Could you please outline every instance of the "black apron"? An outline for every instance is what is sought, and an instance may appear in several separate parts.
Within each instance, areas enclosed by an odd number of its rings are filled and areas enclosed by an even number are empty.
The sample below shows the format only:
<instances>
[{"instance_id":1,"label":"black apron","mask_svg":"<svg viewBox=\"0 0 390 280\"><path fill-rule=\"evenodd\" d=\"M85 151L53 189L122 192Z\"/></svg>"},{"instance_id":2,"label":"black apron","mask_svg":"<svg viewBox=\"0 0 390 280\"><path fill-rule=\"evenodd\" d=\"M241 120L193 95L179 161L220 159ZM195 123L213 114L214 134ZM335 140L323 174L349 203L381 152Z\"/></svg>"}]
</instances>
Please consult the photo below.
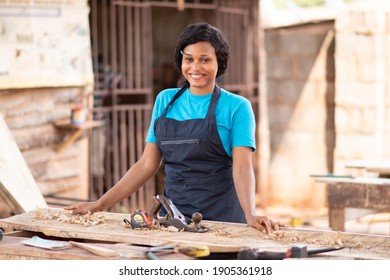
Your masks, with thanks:
<instances>
[{"instance_id":1,"label":"black apron","mask_svg":"<svg viewBox=\"0 0 390 280\"><path fill-rule=\"evenodd\" d=\"M246 223L245 216L239 202L234 186L232 174L232 161L225 151L217 129L216 118L214 113L220 94L220 88L216 86L213 92L207 114L205 119L193 119L180 121L165 117L169 108L183 93L187 88L181 88L165 108L161 116L155 121L154 128L157 147L162 155L165 166L165 184L164 195L171 199L180 212L190 218L195 211L200 212L205 220L224 221L229 222Z\"/></svg>"}]
</instances>

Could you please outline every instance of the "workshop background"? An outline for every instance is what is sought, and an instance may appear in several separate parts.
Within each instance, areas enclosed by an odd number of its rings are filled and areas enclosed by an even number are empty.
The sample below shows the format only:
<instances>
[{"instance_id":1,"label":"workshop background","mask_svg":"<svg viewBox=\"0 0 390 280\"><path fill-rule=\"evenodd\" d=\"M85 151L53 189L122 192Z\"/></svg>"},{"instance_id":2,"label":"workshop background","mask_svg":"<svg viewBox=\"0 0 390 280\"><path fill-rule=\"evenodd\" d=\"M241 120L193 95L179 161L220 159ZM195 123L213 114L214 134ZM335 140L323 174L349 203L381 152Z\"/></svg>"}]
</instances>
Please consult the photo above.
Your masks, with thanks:
<instances>
[{"instance_id":1,"label":"workshop background","mask_svg":"<svg viewBox=\"0 0 390 280\"><path fill-rule=\"evenodd\" d=\"M0 1L0 112L12 134L39 188L49 204L65 204L76 199L96 199L111 187L141 155L155 95L163 88L175 86L176 76L173 67L173 52L177 36L188 23L207 21L223 30L231 44L232 56L229 69L222 82L224 87L251 100L257 119L258 147L255 153L258 207L271 213L275 208L284 213L321 213L326 210L325 186L315 181L310 174L348 174L345 163L351 160L380 160L390 157L390 150L386 144L390 141L390 81L386 74L390 68L390 1L327 1L328 5L315 8L301 8L289 5L282 8L267 0L147 1L74 0L60 1L29 0L19 1ZM162 192L162 171L138 192L111 210L118 212L128 212L137 208L150 209L152 195ZM70 119L75 106L81 108L86 114L87 124L82 131L76 131L71 127L61 125L61 120ZM0 217L7 217L15 214L12 205L0 201Z\"/></svg>"}]
</instances>

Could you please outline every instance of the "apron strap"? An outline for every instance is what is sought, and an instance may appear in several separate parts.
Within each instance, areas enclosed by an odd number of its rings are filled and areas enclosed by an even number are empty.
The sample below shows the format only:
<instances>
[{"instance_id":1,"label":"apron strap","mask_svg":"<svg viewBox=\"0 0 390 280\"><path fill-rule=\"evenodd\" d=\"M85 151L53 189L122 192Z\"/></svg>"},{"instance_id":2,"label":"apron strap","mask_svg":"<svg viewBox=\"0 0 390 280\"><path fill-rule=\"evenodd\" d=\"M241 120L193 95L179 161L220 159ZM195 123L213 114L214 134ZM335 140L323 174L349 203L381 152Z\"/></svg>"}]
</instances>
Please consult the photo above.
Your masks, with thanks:
<instances>
[{"instance_id":1,"label":"apron strap","mask_svg":"<svg viewBox=\"0 0 390 280\"><path fill-rule=\"evenodd\" d=\"M186 86L182 88L181 88L170 101L166 107L164 109L161 115L161 117L166 118L167 112L170 106L183 94L188 87Z\"/></svg>"},{"instance_id":2,"label":"apron strap","mask_svg":"<svg viewBox=\"0 0 390 280\"><path fill-rule=\"evenodd\" d=\"M219 99L221 90L220 89L218 86L215 86L214 89L212 96L207 113L206 118L210 118L213 117L214 112Z\"/></svg>"},{"instance_id":3,"label":"apron strap","mask_svg":"<svg viewBox=\"0 0 390 280\"><path fill-rule=\"evenodd\" d=\"M221 90L220 89L218 86L215 86L212 96L209 106L206 116L206 118L208 118L212 117L216 107L218 100L219 99ZM174 96L170 101L166 107L164 109L161 115L161 117L166 118L167 112L169 108L185 91L188 87L187 86L182 88L174 95Z\"/></svg>"}]
</instances>

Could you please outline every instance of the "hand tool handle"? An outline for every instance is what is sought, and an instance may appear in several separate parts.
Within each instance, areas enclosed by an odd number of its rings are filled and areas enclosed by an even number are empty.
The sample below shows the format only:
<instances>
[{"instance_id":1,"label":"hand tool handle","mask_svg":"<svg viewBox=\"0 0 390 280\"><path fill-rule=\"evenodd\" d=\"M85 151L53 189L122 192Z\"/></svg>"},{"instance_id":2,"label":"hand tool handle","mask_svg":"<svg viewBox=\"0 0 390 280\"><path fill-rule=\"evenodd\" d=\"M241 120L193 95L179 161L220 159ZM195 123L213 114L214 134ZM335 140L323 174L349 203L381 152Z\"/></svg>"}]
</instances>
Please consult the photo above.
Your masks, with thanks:
<instances>
[{"instance_id":1,"label":"hand tool handle","mask_svg":"<svg viewBox=\"0 0 390 280\"><path fill-rule=\"evenodd\" d=\"M321 248L315 249L311 249L307 251L308 255L310 255L322 253L334 251L344 249L344 247L329 247L327 248Z\"/></svg>"},{"instance_id":2,"label":"hand tool handle","mask_svg":"<svg viewBox=\"0 0 390 280\"><path fill-rule=\"evenodd\" d=\"M149 213L149 216L153 218L152 219L158 220L158 213L162 206L162 203L155 197L153 197L153 204Z\"/></svg>"},{"instance_id":3,"label":"hand tool handle","mask_svg":"<svg viewBox=\"0 0 390 280\"><path fill-rule=\"evenodd\" d=\"M116 252L113 250L89 244L82 243L71 241L68 242L73 245L86 250L90 252L99 256L108 257L116 256Z\"/></svg>"},{"instance_id":4,"label":"hand tool handle","mask_svg":"<svg viewBox=\"0 0 390 280\"><path fill-rule=\"evenodd\" d=\"M150 260L160 260L160 259L154 252L150 251L146 251L145 254L146 258Z\"/></svg>"},{"instance_id":5,"label":"hand tool handle","mask_svg":"<svg viewBox=\"0 0 390 280\"><path fill-rule=\"evenodd\" d=\"M208 246L200 245L196 245L192 246L188 245L183 245L179 246L161 246L153 247L149 249L145 252L145 255L150 259L154 259L159 258L154 254L159 252L164 253L180 253L184 254L188 256L197 258L204 257L210 255L210 251Z\"/></svg>"},{"instance_id":6,"label":"hand tool handle","mask_svg":"<svg viewBox=\"0 0 390 280\"><path fill-rule=\"evenodd\" d=\"M284 252L277 252L261 251L257 251L257 249L243 249L245 250L241 250L238 254L238 259L243 260L282 260L286 258L286 253Z\"/></svg>"}]
</instances>

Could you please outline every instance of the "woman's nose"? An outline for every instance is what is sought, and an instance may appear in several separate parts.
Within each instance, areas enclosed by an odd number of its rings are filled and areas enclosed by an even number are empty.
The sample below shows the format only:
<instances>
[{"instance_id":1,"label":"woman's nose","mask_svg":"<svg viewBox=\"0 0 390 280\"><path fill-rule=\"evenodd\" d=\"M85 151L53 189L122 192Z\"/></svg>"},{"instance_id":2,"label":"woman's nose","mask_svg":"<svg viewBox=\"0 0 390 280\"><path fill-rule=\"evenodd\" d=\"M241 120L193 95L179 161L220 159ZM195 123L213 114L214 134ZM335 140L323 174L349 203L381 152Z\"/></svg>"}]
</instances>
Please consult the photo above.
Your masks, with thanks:
<instances>
[{"instance_id":1,"label":"woman's nose","mask_svg":"<svg viewBox=\"0 0 390 280\"><path fill-rule=\"evenodd\" d=\"M200 69L201 68L201 64L198 62L192 62L194 63L190 66L194 69Z\"/></svg>"}]
</instances>

